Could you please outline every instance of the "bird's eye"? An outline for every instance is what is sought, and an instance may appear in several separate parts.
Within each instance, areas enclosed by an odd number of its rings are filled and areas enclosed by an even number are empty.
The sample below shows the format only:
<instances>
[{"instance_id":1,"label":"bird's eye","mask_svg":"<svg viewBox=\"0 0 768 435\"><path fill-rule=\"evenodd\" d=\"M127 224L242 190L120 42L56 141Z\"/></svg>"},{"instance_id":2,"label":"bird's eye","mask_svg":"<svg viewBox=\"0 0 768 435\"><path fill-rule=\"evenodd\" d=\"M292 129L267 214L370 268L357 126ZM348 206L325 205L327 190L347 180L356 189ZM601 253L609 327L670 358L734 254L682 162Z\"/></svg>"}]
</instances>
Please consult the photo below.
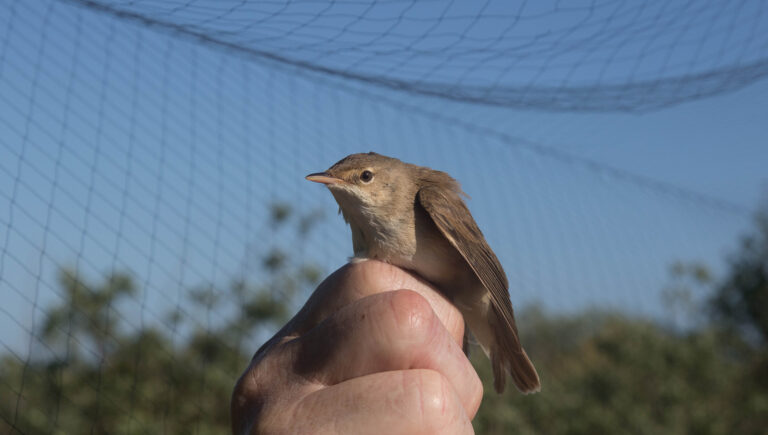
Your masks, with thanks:
<instances>
[{"instance_id":1,"label":"bird's eye","mask_svg":"<svg viewBox=\"0 0 768 435\"><path fill-rule=\"evenodd\" d=\"M370 183L373 179L373 174L372 172L368 170L364 170L360 175L360 180L365 183Z\"/></svg>"}]
</instances>

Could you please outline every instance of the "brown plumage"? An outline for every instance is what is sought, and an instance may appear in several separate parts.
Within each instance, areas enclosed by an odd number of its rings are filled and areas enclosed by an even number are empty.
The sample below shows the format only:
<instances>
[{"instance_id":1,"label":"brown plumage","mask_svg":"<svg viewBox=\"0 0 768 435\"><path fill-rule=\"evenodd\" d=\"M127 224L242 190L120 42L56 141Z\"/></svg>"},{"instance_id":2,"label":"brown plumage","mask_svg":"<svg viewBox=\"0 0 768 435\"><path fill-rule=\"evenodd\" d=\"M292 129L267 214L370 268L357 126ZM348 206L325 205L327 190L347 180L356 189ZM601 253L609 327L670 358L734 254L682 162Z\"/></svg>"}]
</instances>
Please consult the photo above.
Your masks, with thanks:
<instances>
[{"instance_id":1,"label":"brown plumage","mask_svg":"<svg viewBox=\"0 0 768 435\"><path fill-rule=\"evenodd\" d=\"M379 259L416 272L435 285L452 300L462 313L469 328L491 360L494 374L494 388L501 393L505 386L505 372L509 372L516 387L523 393L539 392L540 382L536 371L521 345L508 292L508 283L504 270L472 217L461 196L463 192L458 183L446 173L402 162L396 159L373 153L348 155L323 173L311 174L308 179L326 184L339 204L341 212L351 228L355 257Z\"/></svg>"}]
</instances>

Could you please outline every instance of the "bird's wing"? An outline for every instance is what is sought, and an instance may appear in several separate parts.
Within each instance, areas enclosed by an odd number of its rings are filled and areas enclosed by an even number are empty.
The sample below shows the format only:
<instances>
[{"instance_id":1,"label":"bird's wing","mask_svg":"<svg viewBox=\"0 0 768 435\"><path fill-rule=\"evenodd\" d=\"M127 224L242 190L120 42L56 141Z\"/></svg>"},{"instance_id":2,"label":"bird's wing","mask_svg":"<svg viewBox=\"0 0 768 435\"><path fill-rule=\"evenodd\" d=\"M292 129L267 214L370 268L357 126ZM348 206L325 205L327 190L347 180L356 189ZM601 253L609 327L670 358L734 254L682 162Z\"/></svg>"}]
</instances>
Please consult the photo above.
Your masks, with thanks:
<instances>
[{"instance_id":1,"label":"bird's wing","mask_svg":"<svg viewBox=\"0 0 768 435\"><path fill-rule=\"evenodd\" d=\"M457 192L434 185L427 185L418 191L417 200L429 215L440 231L450 242L467 262L483 285L490 293L491 301L499 319L504 325L500 325L513 334L512 341L515 345L516 351L520 351L520 344L512 307L508 293L508 282L504 271L499 261L485 239L464 202Z\"/></svg>"}]
</instances>

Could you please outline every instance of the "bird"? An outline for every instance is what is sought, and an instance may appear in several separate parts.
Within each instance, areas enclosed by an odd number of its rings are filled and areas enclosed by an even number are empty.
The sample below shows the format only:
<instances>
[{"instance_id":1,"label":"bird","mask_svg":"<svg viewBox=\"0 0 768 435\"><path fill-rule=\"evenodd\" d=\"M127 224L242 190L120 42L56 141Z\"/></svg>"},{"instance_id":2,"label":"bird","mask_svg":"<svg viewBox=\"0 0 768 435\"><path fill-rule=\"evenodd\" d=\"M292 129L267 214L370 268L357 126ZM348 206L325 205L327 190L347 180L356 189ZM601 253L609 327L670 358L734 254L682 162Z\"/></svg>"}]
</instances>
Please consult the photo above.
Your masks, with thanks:
<instances>
[{"instance_id":1,"label":"bird","mask_svg":"<svg viewBox=\"0 0 768 435\"><path fill-rule=\"evenodd\" d=\"M471 214L463 199L464 194L458 182L447 173L372 152L347 155L325 171L306 175L307 180L323 184L329 189L339 206L339 210L351 230L354 259L376 259L414 272L438 288L459 310L472 334L491 361L494 378L494 389L498 394L504 391L508 373L519 392L526 394L540 391L541 385L537 371L521 344L509 294L509 284L503 268Z\"/></svg>"}]
</instances>

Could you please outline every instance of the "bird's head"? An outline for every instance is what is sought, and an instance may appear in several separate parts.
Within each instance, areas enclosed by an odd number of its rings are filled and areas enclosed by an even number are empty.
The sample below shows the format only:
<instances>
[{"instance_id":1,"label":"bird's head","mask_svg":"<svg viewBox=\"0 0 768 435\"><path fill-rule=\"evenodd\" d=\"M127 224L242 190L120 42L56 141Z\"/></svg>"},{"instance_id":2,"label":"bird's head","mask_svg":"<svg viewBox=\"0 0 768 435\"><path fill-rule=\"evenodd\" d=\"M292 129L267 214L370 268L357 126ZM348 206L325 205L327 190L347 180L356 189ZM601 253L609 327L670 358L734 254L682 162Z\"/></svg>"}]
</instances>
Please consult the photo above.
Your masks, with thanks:
<instances>
[{"instance_id":1,"label":"bird's head","mask_svg":"<svg viewBox=\"0 0 768 435\"><path fill-rule=\"evenodd\" d=\"M360 224L370 223L377 224L381 220L394 217L403 212L402 208L412 208L416 189L411 166L397 159L372 152L348 155L325 171L308 175L305 179L324 184L328 187L339 205L341 211L347 221L353 220Z\"/></svg>"}]
</instances>

